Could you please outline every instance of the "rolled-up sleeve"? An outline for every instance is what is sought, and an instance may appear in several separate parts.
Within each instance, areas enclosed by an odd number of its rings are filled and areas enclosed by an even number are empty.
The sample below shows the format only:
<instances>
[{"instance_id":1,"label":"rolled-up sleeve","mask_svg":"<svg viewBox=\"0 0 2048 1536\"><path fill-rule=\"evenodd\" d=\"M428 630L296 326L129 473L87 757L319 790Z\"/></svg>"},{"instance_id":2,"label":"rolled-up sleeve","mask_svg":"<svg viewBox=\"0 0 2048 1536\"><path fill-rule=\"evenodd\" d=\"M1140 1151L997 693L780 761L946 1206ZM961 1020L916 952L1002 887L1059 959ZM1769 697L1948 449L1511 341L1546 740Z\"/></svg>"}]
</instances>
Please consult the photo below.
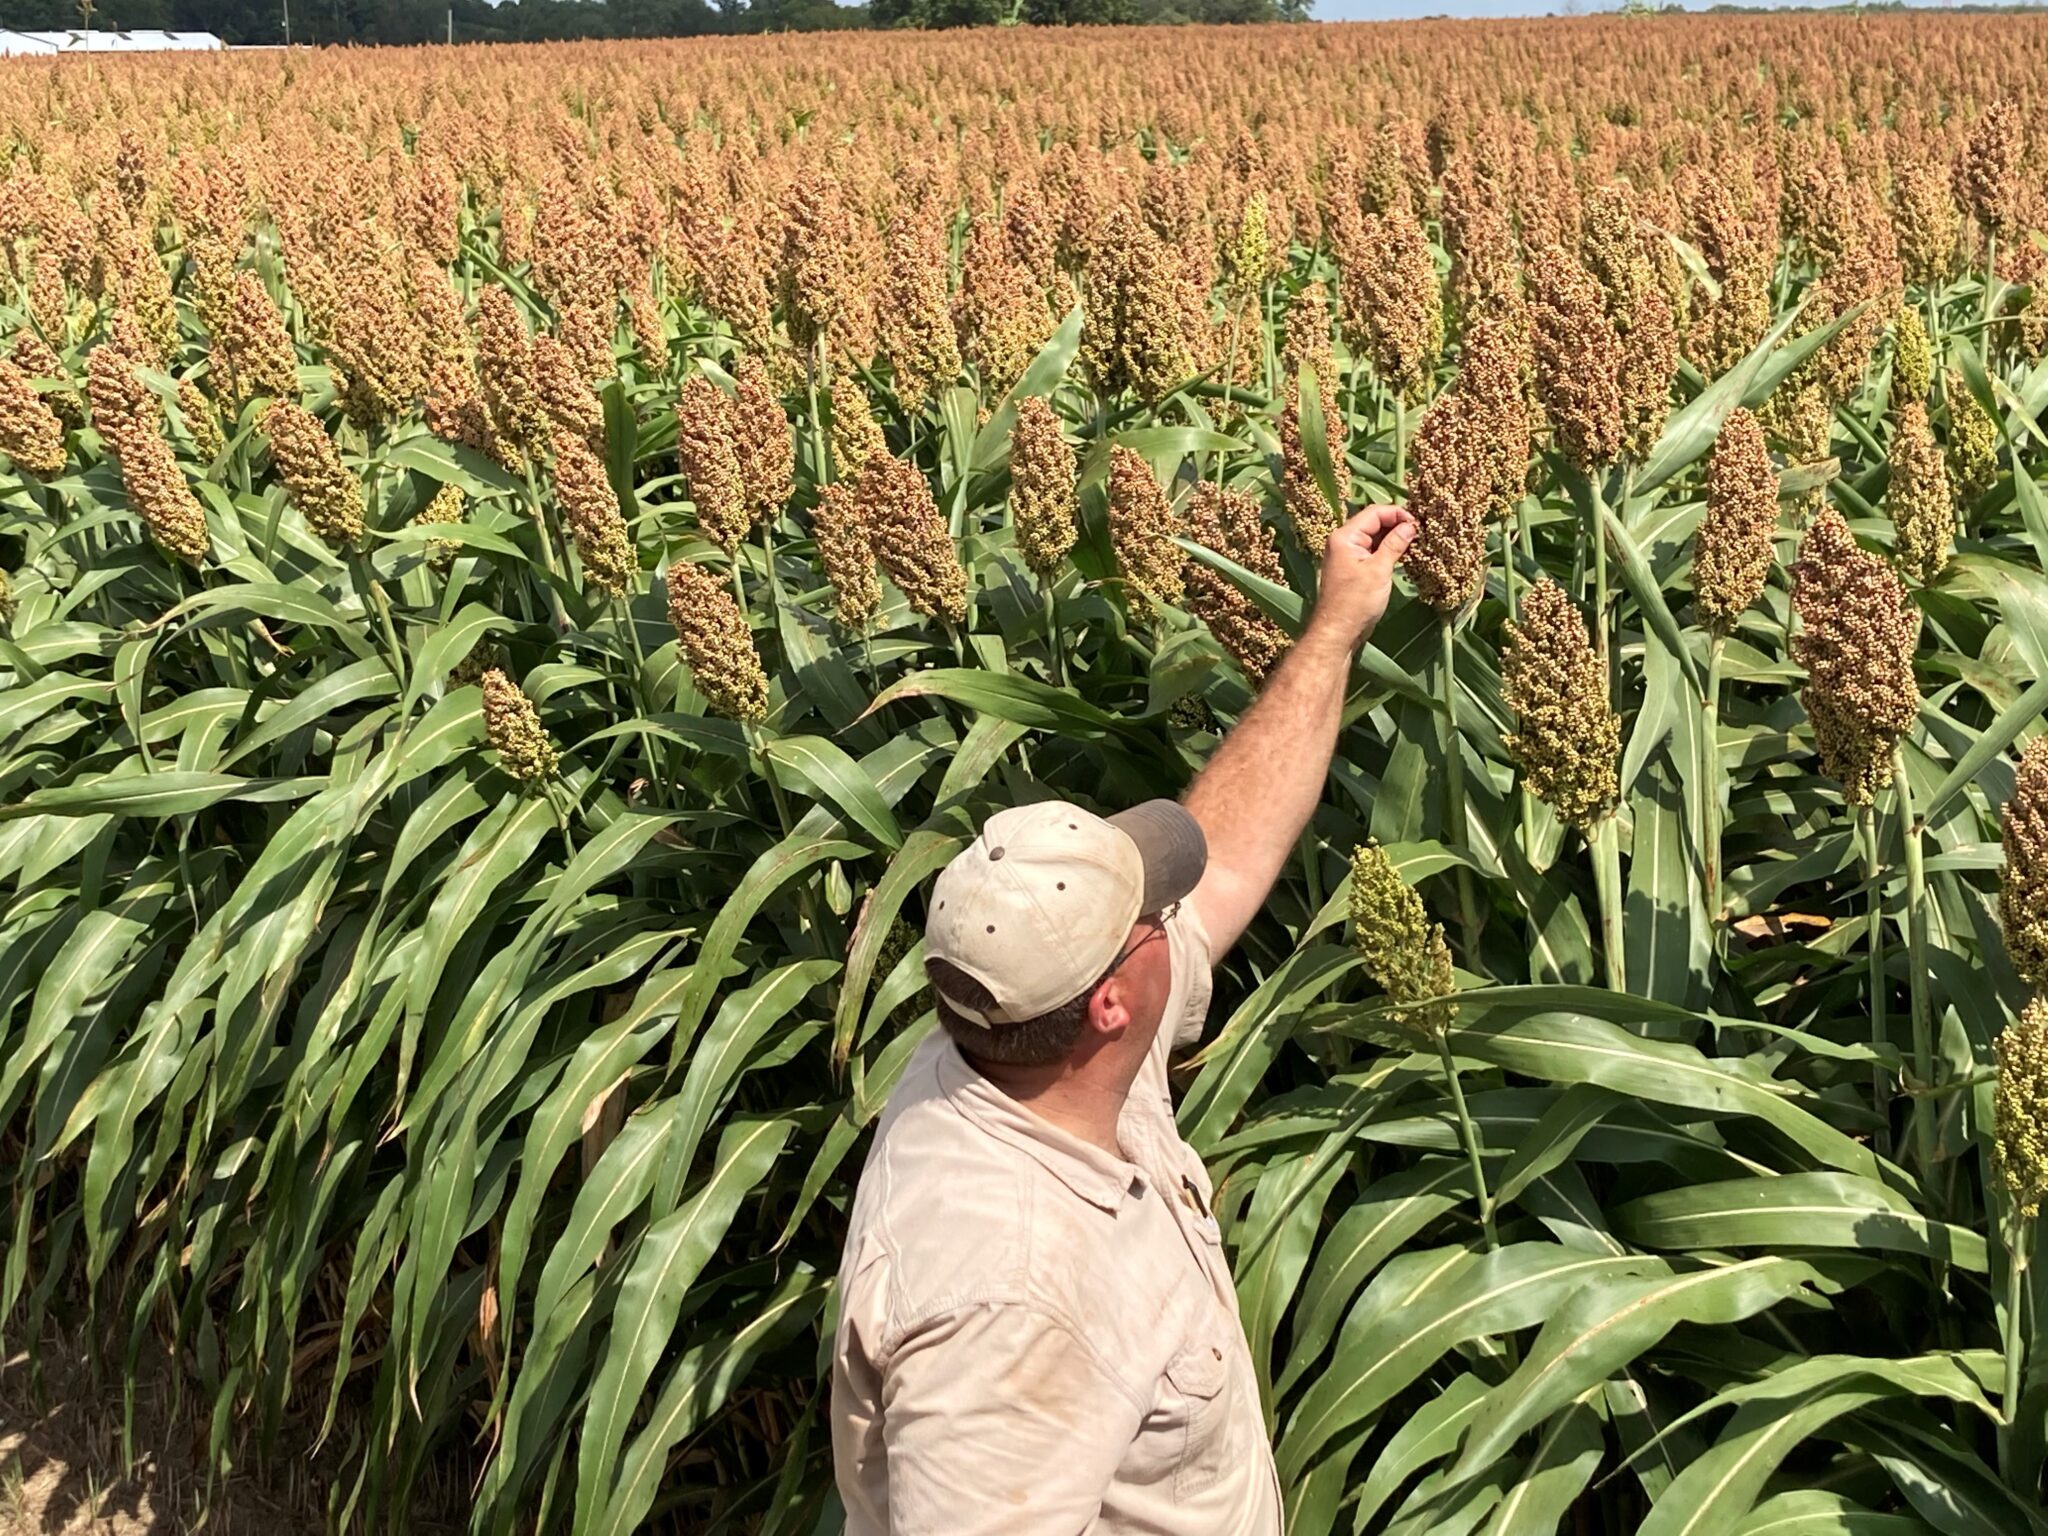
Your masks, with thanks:
<instances>
[{"instance_id":1,"label":"rolled-up sleeve","mask_svg":"<svg viewBox=\"0 0 2048 1536\"><path fill-rule=\"evenodd\" d=\"M920 1326L894 1350L883 1373L883 1425L887 1444L889 1517L892 1536L976 1536L1022 1532L1058 1536L1089 1531L1147 1409L1111 1367L1058 1317L1022 1303L992 1303L961 1308Z\"/></svg>"}]
</instances>

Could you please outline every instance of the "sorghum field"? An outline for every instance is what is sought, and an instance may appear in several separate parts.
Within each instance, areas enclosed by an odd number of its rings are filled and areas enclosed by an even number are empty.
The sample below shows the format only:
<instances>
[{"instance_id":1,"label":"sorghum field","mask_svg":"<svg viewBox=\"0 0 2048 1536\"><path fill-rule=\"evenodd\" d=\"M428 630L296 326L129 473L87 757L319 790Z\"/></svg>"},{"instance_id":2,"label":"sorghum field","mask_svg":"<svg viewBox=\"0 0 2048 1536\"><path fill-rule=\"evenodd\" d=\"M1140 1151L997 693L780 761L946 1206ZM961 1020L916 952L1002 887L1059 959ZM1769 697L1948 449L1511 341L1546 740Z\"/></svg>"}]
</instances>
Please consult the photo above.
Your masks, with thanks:
<instances>
[{"instance_id":1,"label":"sorghum field","mask_svg":"<svg viewBox=\"0 0 2048 1536\"><path fill-rule=\"evenodd\" d=\"M827 1533L836 1527L820 1379L843 1216L871 1120L921 1034L920 889L991 808L1051 793L1117 805L1181 789L1290 642L1340 506L1401 498L1423 525L1401 595L1358 667L1335 777L1296 862L1225 974L1180 1117L1212 1164L1297 1532L2041 1533L2048 1348L2037 1220L2048 1168L2048 457L2048 20L1920 15L832 38L13 63L0 67L0 553L8 578L0 667L0 1311L10 1348L82 1329L107 1381L168 1350L221 1471L317 1454L337 1527L404 1530L428 1480L454 1481L478 1531Z\"/></svg>"}]
</instances>

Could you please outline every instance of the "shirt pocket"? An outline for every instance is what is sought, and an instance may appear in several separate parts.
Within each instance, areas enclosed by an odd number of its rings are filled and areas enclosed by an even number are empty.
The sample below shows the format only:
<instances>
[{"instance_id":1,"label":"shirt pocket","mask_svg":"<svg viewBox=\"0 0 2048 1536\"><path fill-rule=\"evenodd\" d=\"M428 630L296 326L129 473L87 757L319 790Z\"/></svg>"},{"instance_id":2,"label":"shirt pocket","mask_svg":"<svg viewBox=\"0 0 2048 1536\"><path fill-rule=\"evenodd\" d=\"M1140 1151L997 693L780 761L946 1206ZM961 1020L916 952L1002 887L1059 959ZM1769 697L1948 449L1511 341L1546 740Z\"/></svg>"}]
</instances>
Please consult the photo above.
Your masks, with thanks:
<instances>
[{"instance_id":1,"label":"shirt pocket","mask_svg":"<svg viewBox=\"0 0 2048 1536\"><path fill-rule=\"evenodd\" d=\"M1187 1499L1213 1484L1224 1470L1229 1428L1229 1369L1225 1343L1198 1330L1168 1363L1164 1374L1178 1399L1183 1425L1180 1453L1172 1480L1175 1499Z\"/></svg>"}]
</instances>

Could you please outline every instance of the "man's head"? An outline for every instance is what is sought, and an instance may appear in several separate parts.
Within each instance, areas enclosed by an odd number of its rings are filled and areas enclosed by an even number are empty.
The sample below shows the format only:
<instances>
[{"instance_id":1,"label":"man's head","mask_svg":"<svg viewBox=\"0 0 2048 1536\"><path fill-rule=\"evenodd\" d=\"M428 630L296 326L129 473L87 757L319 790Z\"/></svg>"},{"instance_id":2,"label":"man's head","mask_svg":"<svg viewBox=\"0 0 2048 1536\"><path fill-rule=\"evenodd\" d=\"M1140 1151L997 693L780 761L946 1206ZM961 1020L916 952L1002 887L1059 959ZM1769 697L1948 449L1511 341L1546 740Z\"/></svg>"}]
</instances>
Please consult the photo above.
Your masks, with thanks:
<instances>
[{"instance_id":1,"label":"man's head","mask_svg":"<svg viewBox=\"0 0 2048 1536\"><path fill-rule=\"evenodd\" d=\"M966 1053L984 1063L1018 1066L1051 1066L1103 1041L1133 1037L1148 1045L1163 1013L1171 979L1163 917L1196 886L1207 859L1202 830L1179 805L1158 799L1106 819L1061 801L1008 809L989 818L975 842L948 865L934 887L926 928L927 961L940 1020Z\"/></svg>"}]
</instances>

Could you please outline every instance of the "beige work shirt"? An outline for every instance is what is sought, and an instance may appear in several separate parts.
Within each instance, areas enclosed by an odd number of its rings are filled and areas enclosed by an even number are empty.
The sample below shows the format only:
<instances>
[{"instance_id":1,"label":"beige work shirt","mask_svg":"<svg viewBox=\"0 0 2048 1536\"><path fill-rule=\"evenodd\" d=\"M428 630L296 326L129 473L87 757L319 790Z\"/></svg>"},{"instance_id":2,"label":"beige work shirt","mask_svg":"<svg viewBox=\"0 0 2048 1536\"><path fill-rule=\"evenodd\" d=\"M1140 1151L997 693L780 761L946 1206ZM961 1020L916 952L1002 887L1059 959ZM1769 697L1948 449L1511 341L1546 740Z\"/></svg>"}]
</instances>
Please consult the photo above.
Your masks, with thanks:
<instances>
[{"instance_id":1,"label":"beige work shirt","mask_svg":"<svg viewBox=\"0 0 2048 1536\"><path fill-rule=\"evenodd\" d=\"M1279 1488L1204 1167L1176 1130L1165 1066L1177 1030L1198 1031L1210 997L1210 945L1186 908L1168 924L1173 981L1157 1041L1119 1119L1120 1160L1044 1121L979 1075L941 1029L916 1050L886 1107L858 1189L842 1263L832 1395L833 1447L848 1536L975 1536L979 1533L1115 1536L1277 1536L1282 1527Z\"/></svg>"}]
</instances>

